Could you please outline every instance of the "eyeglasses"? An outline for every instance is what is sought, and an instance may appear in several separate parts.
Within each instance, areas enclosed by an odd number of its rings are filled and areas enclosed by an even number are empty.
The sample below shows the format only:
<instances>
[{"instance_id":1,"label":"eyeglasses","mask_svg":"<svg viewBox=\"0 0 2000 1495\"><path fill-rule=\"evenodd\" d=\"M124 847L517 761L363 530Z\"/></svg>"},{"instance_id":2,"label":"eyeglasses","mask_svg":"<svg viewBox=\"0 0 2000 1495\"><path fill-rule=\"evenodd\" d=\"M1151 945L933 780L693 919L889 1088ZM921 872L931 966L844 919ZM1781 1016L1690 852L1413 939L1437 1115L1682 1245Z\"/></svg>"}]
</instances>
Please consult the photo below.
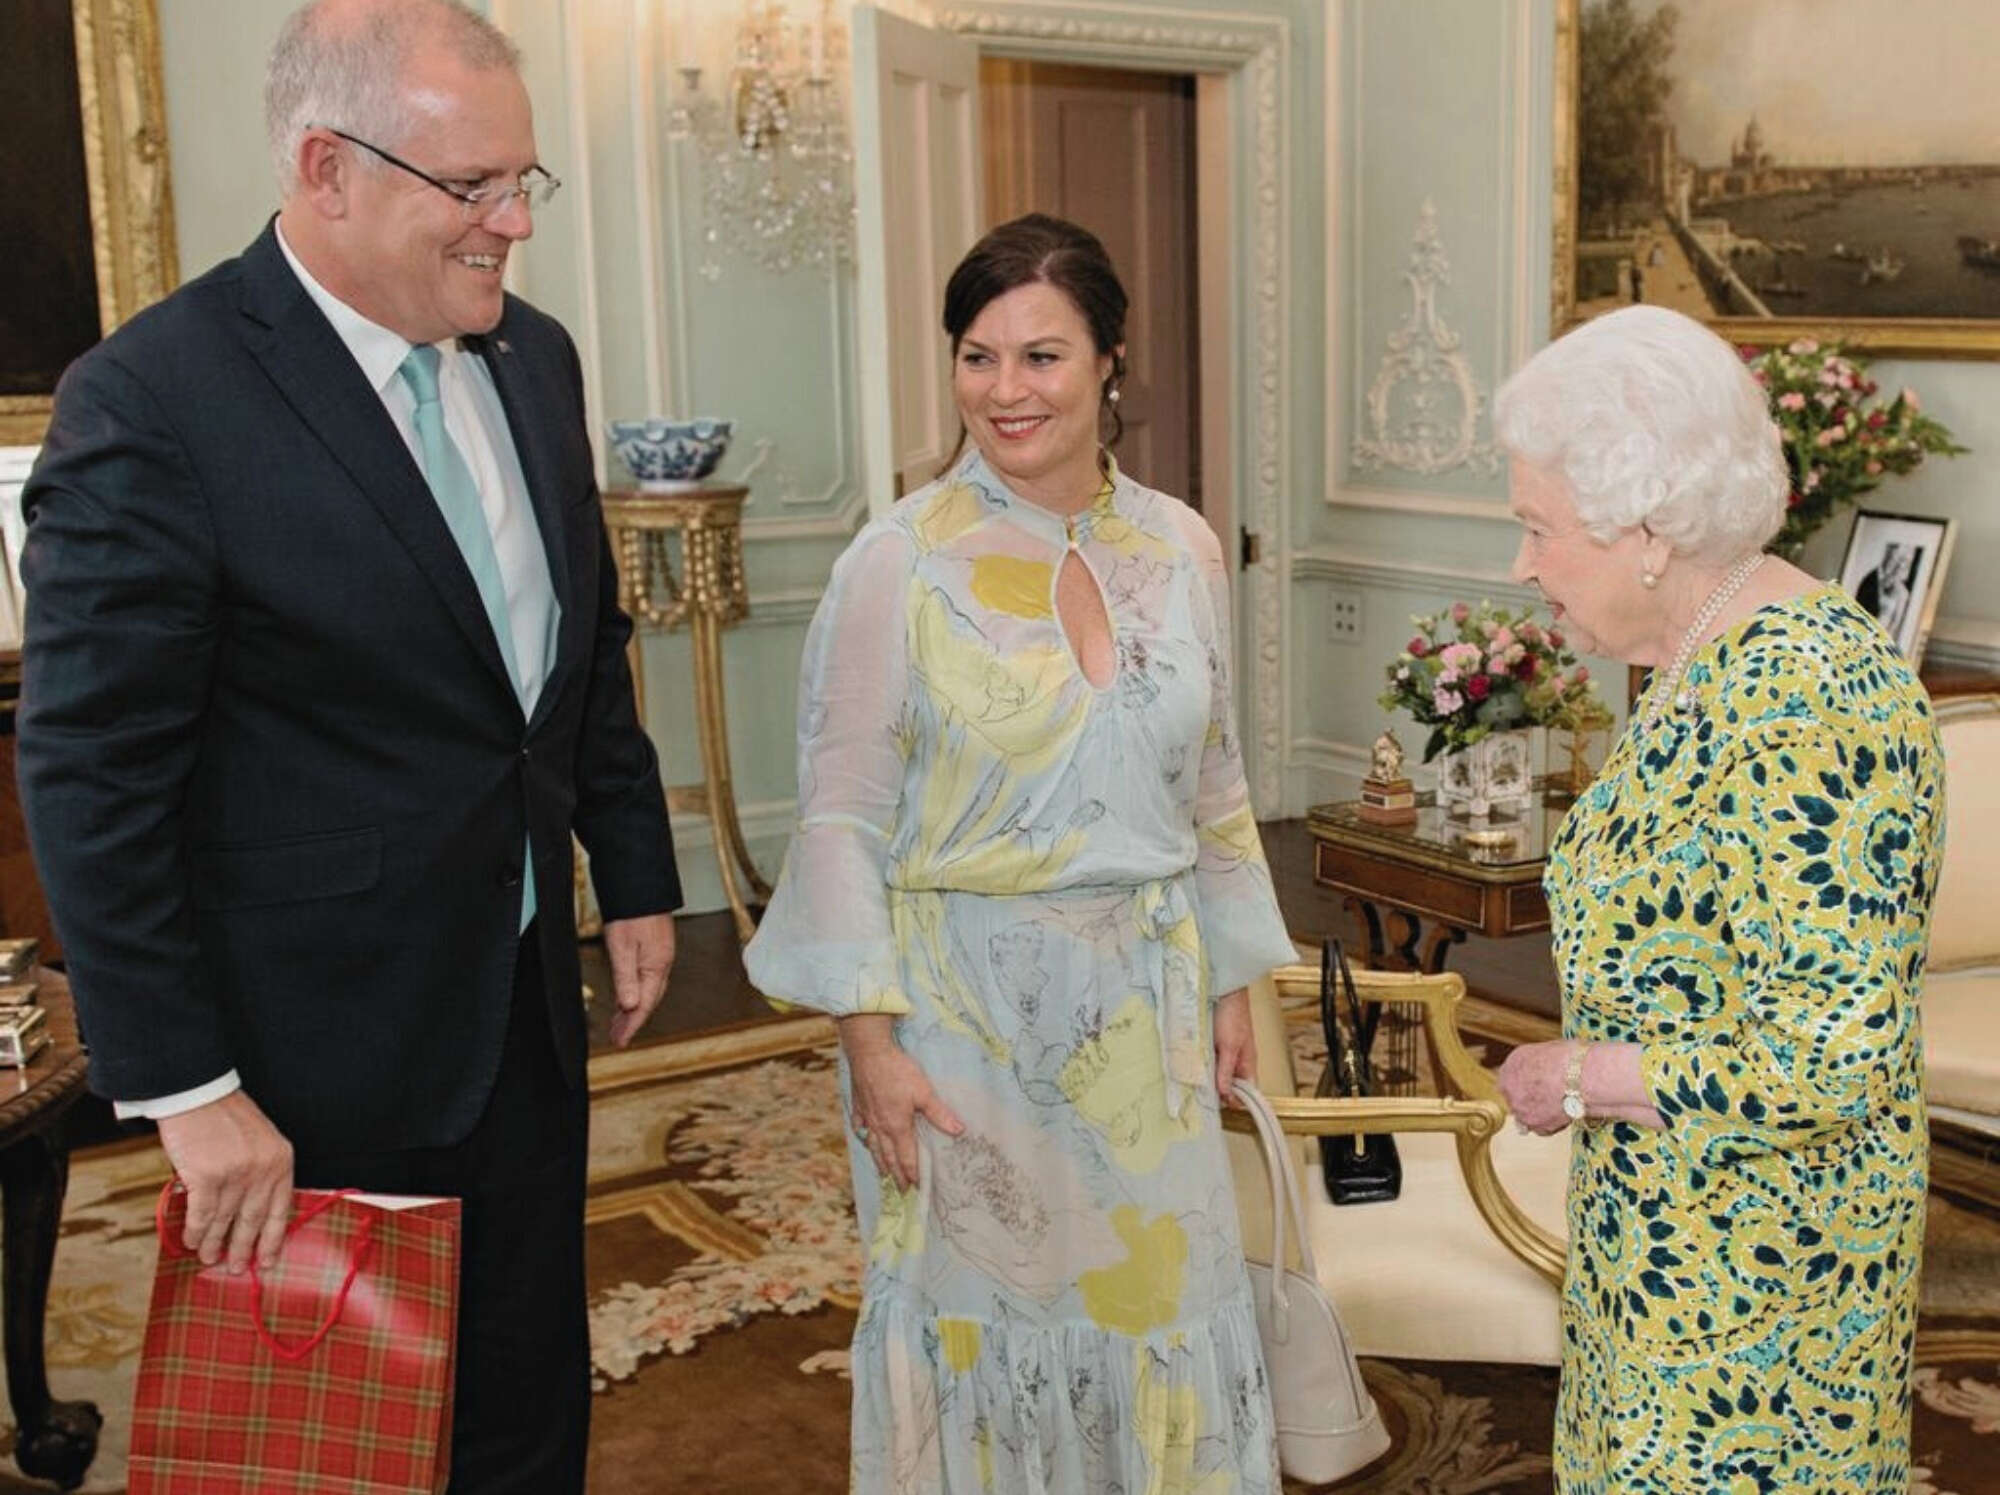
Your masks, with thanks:
<instances>
[{"instance_id":1,"label":"eyeglasses","mask_svg":"<svg viewBox=\"0 0 2000 1495\"><path fill-rule=\"evenodd\" d=\"M502 186L497 178L466 184L456 184L437 178L368 141L335 127L322 125L318 127L367 151L458 201L468 222L481 223L502 210L517 197L530 209L546 205L561 186L561 180L538 165L529 167L512 186Z\"/></svg>"}]
</instances>

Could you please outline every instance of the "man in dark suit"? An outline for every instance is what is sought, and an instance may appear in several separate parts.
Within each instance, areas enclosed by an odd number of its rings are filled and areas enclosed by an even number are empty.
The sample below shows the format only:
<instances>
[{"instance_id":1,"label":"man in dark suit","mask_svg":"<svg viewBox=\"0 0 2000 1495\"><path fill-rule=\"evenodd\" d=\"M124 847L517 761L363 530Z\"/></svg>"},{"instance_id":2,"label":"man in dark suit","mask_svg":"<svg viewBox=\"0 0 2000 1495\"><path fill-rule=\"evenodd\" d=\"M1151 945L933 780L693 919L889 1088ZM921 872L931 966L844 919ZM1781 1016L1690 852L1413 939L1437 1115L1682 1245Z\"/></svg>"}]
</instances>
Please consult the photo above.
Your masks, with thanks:
<instances>
[{"instance_id":1,"label":"man in dark suit","mask_svg":"<svg viewBox=\"0 0 2000 1495\"><path fill-rule=\"evenodd\" d=\"M28 822L92 1055L92 1084L129 1114L150 1115L188 1192L187 1245L238 1267L280 1249L293 1184L460 1196L465 1203L453 1491L581 1491L589 1409L581 1234L586 1132L585 1036L570 889L571 830L590 852L625 1042L664 993L680 896L657 761L637 719L572 344L557 323L502 291L504 264L555 183L538 164L530 107L510 42L451 0L318 0L289 21L272 56L266 107L284 205L252 247L135 319L70 368L43 451L26 490L28 614L18 763Z\"/></svg>"}]
</instances>

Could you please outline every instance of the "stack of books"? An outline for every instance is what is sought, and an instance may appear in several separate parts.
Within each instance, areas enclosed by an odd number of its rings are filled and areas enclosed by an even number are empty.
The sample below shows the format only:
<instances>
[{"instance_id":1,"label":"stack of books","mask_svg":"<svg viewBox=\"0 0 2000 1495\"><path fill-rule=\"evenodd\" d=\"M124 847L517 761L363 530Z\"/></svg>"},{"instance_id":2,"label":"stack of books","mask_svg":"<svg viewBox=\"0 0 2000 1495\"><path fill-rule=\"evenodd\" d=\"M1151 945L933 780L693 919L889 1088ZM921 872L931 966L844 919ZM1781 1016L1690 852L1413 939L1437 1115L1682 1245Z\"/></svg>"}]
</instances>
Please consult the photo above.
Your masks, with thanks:
<instances>
[{"instance_id":1,"label":"stack of books","mask_svg":"<svg viewBox=\"0 0 2000 1495\"><path fill-rule=\"evenodd\" d=\"M49 1041L46 1011L38 1003L39 982L35 977L37 942L34 938L0 938L0 1067L24 1067Z\"/></svg>"}]
</instances>

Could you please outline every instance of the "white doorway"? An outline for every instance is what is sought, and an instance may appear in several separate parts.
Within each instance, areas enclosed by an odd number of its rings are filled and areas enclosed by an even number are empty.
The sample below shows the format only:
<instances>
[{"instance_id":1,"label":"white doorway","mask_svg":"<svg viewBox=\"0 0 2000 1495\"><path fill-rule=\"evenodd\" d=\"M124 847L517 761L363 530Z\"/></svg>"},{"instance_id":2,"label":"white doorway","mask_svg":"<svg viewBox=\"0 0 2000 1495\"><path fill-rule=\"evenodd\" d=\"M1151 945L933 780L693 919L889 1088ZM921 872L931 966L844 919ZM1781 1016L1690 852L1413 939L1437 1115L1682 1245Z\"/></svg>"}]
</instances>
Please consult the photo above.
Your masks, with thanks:
<instances>
[{"instance_id":1,"label":"white doorway","mask_svg":"<svg viewBox=\"0 0 2000 1495\"><path fill-rule=\"evenodd\" d=\"M1027 0L989 8L975 0L931 28L858 4L853 28L860 389L871 507L884 505L913 458L942 435L923 417L939 407L923 386L945 381L948 371L934 296L916 314L895 311L941 263L948 268L990 223L986 207L979 68L986 58L1170 76L1192 82L1193 280L1190 443L1198 469L1178 496L1194 498L1237 568L1235 645L1238 713L1253 801L1261 814L1277 814L1284 795L1286 558L1292 329L1282 306L1290 206L1282 186L1290 144L1290 28L1276 15L1242 15L1220 30L1207 18L1155 15L1135 26L1127 13L1081 15L1070 6ZM968 190L980 204L968 226L962 207ZM918 43L906 30L932 38L917 69ZM892 202L908 205L908 216L891 215Z\"/></svg>"}]
</instances>

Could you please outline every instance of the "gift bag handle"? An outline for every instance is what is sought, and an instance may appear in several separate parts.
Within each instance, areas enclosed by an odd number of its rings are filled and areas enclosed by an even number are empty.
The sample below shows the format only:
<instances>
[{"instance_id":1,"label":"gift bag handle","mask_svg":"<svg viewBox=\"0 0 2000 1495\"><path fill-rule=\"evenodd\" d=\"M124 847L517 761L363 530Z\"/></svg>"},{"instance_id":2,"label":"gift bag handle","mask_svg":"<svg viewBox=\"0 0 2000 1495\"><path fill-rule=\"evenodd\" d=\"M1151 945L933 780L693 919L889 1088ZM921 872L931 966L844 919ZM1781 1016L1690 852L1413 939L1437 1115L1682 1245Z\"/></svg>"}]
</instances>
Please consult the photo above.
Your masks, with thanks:
<instances>
[{"instance_id":1,"label":"gift bag handle","mask_svg":"<svg viewBox=\"0 0 2000 1495\"><path fill-rule=\"evenodd\" d=\"M1303 1194L1282 1129L1263 1094L1247 1080L1237 1079L1232 1092L1254 1122L1265 1154L1274 1214L1273 1251L1270 1293L1273 1331L1280 1342L1288 1338L1289 1296L1285 1285L1289 1238L1295 1230L1301 1274L1317 1282L1317 1274L1307 1227Z\"/></svg>"},{"instance_id":2,"label":"gift bag handle","mask_svg":"<svg viewBox=\"0 0 2000 1495\"><path fill-rule=\"evenodd\" d=\"M352 1243L347 1270L326 1316L313 1333L300 1343L286 1345L269 1327L265 1319L261 1276L254 1257L250 1264L252 1320L260 1341L272 1354L296 1363L317 1348L341 1317L371 1247L375 1222L372 1214L364 1217ZM180 1242L171 1238L166 1221L167 1206L176 1190L185 1188L176 1176L164 1186L156 1206L156 1229L163 1254L179 1258L193 1254ZM297 1211L286 1225L286 1238L339 1200L355 1192L351 1190L327 1191Z\"/></svg>"}]
</instances>

